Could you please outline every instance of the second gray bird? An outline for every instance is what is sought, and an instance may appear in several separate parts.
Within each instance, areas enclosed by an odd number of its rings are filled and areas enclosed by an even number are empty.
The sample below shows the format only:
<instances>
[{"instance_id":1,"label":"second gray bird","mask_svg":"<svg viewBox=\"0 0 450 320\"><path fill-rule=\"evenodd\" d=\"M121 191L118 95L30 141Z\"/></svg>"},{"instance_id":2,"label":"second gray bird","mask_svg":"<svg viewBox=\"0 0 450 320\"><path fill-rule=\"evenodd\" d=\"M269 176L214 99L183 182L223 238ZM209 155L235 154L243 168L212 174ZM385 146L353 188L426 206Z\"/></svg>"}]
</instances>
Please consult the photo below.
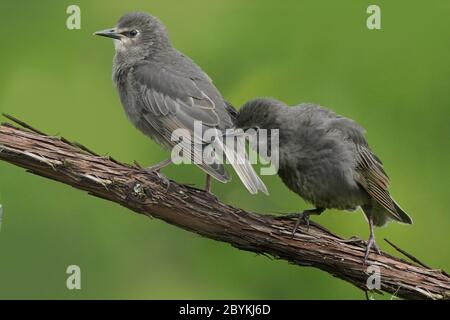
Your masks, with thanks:
<instances>
[{"instance_id":1,"label":"second gray bird","mask_svg":"<svg viewBox=\"0 0 450 320\"><path fill-rule=\"evenodd\" d=\"M236 112L223 98L210 79L192 60L175 49L170 42L166 28L157 18L140 12L123 15L119 20L115 28L99 31L94 34L114 39L116 52L113 65L113 78L116 85L124 108L129 119L138 129L161 145L170 149L178 143L171 140L172 132L177 129L185 129L184 137L203 145L200 149L192 148L191 153L186 156L193 160L207 175L207 191L210 187L210 175L223 183L229 181L229 177L219 158L215 164L203 160L203 149L210 143L194 133L194 122L201 122L203 132L208 129L216 129L222 134L229 128L233 128L233 118ZM262 191L267 194L267 189L248 161L233 161L232 165L243 183L252 194ZM220 146L225 155L229 158L236 155L235 149L224 144ZM148 169L158 170L170 163L170 159Z\"/></svg>"},{"instance_id":2,"label":"second gray bird","mask_svg":"<svg viewBox=\"0 0 450 320\"><path fill-rule=\"evenodd\" d=\"M369 223L370 235L365 256L366 261L372 246L379 252L374 239L373 226L382 226L391 220L411 224L412 220L400 207L390 195L388 191L389 179L380 160L369 147L364 137L364 130L353 121L317 105L306 104L290 107L279 101L272 99L256 99L246 103L239 112L236 122L237 127L244 129L279 129L279 169L278 173L282 180L290 189L315 206L315 208L301 213L293 232L294 234L301 219L309 224L309 214L319 215L326 209L354 210L361 207Z\"/></svg>"}]
</instances>

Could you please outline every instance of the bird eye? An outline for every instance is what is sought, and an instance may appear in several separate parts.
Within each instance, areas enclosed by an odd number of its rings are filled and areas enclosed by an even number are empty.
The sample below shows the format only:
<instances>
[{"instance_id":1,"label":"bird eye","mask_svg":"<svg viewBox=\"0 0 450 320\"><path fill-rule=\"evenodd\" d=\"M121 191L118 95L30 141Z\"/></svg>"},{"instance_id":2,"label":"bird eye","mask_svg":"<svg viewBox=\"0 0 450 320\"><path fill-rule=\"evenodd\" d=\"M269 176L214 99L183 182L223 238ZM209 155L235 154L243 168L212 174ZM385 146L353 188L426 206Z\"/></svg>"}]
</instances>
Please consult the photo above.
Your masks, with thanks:
<instances>
[{"instance_id":1,"label":"bird eye","mask_svg":"<svg viewBox=\"0 0 450 320\"><path fill-rule=\"evenodd\" d=\"M138 30L132 30L128 32L128 36L131 38L135 37L138 33Z\"/></svg>"}]
</instances>

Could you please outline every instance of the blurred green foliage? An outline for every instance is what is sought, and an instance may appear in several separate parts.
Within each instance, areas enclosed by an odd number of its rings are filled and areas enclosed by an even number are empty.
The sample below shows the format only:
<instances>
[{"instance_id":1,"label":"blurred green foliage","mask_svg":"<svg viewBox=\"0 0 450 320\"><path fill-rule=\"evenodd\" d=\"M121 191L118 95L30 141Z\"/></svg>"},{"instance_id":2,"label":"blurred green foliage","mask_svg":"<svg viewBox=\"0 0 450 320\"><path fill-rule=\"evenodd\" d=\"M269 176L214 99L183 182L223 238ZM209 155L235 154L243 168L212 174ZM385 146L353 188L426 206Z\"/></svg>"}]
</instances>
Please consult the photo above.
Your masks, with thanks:
<instances>
[{"instance_id":1,"label":"blurred green foliage","mask_svg":"<svg viewBox=\"0 0 450 320\"><path fill-rule=\"evenodd\" d=\"M272 96L293 104L309 101L319 103L355 120L365 127L370 144L383 161L392 181L392 194L414 219L413 226L392 224L375 232L383 250L392 251L382 239L387 238L435 267L450 269L449 243L450 215L446 206L449 194L450 42L450 1L376 1L382 8L382 30L372 32L366 28L366 7L374 2L349 0L271 1L208 0L112 1L32 1L19 0L0 2L1 49L0 54L0 111L11 114L46 132L81 142L100 153L111 155L120 160L150 165L166 158L168 154L137 131L126 119L111 80L112 42L92 35L94 31L112 26L124 12L146 11L160 17L168 27L174 45L195 60L211 77L226 99L238 106L255 96ZM130 212L126 209L71 188L27 173L19 168L0 161L0 190L4 213L0 241L0 298L164 298L337 299L364 298L364 294L350 285L313 268L301 268L238 250ZM287 190L276 176L264 177L272 196L247 194L236 176L230 184L214 183L213 190L222 201L257 212L294 212L309 207L299 197ZM368 237L368 227L360 211L353 213L330 211L314 219L342 235ZM163 173L179 182L203 184L204 176L200 170L184 166L170 166ZM82 290L68 291L65 286L66 266L78 264L82 271ZM66 9L71 3L81 6L81 30L68 31L65 26Z\"/></svg>"}]
</instances>

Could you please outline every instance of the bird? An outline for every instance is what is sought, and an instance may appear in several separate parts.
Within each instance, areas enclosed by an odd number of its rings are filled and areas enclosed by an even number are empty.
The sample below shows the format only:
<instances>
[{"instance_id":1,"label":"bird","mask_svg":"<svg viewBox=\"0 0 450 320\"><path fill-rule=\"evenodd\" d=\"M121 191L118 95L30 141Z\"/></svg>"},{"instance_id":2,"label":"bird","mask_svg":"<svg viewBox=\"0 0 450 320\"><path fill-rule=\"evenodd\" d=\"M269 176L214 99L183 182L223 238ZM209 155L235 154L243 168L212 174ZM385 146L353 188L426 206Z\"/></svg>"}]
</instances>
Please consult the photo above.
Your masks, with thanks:
<instances>
[{"instance_id":1,"label":"bird","mask_svg":"<svg viewBox=\"0 0 450 320\"><path fill-rule=\"evenodd\" d=\"M365 130L354 121L316 104L305 103L290 107L283 102L272 98L256 98L245 103L239 111L236 120L236 127L245 131L249 129L262 130L278 130L278 141L279 162L278 175L289 189L314 206L314 208L306 210L300 213L292 234L294 236L300 222L304 222L309 226L309 215L319 215L327 209L335 209L353 211L360 207L368 221L370 232L364 258L366 264L372 246L379 255L380 251L375 241L374 226L381 227L391 220L412 225L412 219L397 203L388 192L389 180L381 161L370 148L364 136Z\"/></svg>"},{"instance_id":2,"label":"bird","mask_svg":"<svg viewBox=\"0 0 450 320\"><path fill-rule=\"evenodd\" d=\"M195 131L195 124L199 123L203 132L216 129L219 137L224 135L227 129L233 128L236 111L222 96L208 75L191 59L173 47L166 28L162 22L156 17L144 12L133 12L121 16L115 27L95 32L94 35L110 38L114 40L115 52L113 63L113 78L128 119L144 134L166 149L172 150L178 143L172 139L172 133L178 129L183 129L181 137L191 148L183 148L184 156L194 161L207 175L205 190L210 192L212 177L222 182L228 182L230 178L219 155L212 156L214 161L206 161L203 156L204 149L212 146L212 140L205 140L205 137ZM249 162L247 157L242 161L230 161L234 169L245 186L252 195L259 191L268 194L268 190ZM240 159L236 147L226 145L217 139L213 145L228 158L235 156ZM159 170L172 163L172 159L168 159L146 169L159 174ZM196 143L198 147L192 146Z\"/></svg>"}]
</instances>

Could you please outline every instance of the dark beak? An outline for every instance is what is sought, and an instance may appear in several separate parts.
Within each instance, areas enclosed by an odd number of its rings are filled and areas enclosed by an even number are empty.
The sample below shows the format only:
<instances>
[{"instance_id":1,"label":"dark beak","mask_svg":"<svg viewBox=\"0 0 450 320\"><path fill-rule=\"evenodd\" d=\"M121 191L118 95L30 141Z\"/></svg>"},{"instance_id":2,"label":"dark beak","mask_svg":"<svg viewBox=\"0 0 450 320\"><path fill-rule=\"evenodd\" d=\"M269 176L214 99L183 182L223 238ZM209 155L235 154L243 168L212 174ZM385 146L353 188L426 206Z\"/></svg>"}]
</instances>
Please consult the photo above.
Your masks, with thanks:
<instances>
[{"instance_id":1,"label":"dark beak","mask_svg":"<svg viewBox=\"0 0 450 320\"><path fill-rule=\"evenodd\" d=\"M117 31L113 28L114 29L108 29L95 32L94 35L96 35L111 38L120 40L121 38L121 34L116 32Z\"/></svg>"}]
</instances>

